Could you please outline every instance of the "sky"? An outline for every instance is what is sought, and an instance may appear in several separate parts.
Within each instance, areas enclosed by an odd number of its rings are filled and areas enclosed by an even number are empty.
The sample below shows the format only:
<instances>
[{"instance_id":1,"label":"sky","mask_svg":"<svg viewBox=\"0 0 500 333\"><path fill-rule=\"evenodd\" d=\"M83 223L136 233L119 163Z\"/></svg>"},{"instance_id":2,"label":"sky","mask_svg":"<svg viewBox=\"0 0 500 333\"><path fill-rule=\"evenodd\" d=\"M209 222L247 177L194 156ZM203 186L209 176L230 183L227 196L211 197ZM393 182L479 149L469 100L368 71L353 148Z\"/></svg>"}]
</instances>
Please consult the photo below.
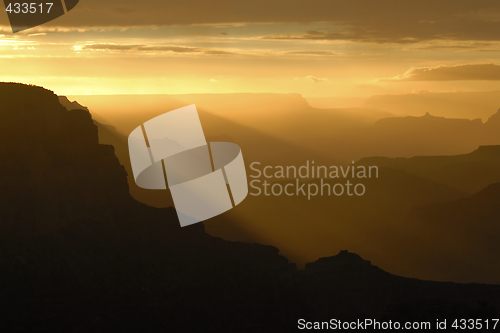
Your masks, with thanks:
<instances>
[{"instance_id":1,"label":"sky","mask_svg":"<svg viewBox=\"0 0 500 333\"><path fill-rule=\"evenodd\" d=\"M430 92L497 91L500 75L500 2L487 0L464 1L460 0L375 0L262 0L250 1L218 0L209 1L191 0L176 2L157 0L81 0L77 6L65 15L41 26L13 34L6 13L0 12L0 80L41 85L62 95L223 93L248 92L299 93L306 97L350 101L355 104L373 95Z\"/></svg>"}]
</instances>

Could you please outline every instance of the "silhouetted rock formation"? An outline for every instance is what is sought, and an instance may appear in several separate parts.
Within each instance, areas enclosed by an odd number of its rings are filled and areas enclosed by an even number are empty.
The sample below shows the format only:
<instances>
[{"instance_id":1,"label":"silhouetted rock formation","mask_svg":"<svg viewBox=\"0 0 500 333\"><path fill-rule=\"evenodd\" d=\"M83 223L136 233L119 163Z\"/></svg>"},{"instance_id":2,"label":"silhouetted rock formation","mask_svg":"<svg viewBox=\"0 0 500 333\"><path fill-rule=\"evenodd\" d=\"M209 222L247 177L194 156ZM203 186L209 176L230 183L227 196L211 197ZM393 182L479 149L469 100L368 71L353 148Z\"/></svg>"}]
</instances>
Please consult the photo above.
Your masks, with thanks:
<instances>
[{"instance_id":1,"label":"silhouetted rock formation","mask_svg":"<svg viewBox=\"0 0 500 333\"><path fill-rule=\"evenodd\" d=\"M12 84L2 84L0 91L0 115L2 119L0 126L0 138L3 143L0 147L0 160L5 161L0 166L2 177L1 189L8 200L1 200L0 209L3 222L1 228L9 228L9 232L36 233L53 232L78 219L85 219L111 211L118 211L132 201L128 193L125 170L119 165L112 146L99 145L97 127L93 122L89 112L78 108L68 112L60 103L57 96L43 89Z\"/></svg>"},{"instance_id":2,"label":"silhouetted rock formation","mask_svg":"<svg viewBox=\"0 0 500 333\"><path fill-rule=\"evenodd\" d=\"M76 101L71 102L66 96L58 96L59 102L62 105L69 111L76 109L85 110L85 111L89 111L90 110L86 107L81 105Z\"/></svg>"},{"instance_id":3,"label":"silhouetted rock formation","mask_svg":"<svg viewBox=\"0 0 500 333\"><path fill-rule=\"evenodd\" d=\"M0 161L0 195L0 302L3 318L0 324L2 331L33 332L39 331L126 332L204 331L273 332L294 330L299 318L322 319L363 317L367 315L406 317L413 308L422 308L418 300L435 304L436 294L446 302L437 303L444 310L457 308L457 302L482 302L487 305L476 314L489 315L498 309L500 287L434 283L396 277L372 266L357 255L341 252L338 256L313 262L303 271L298 271L271 246L228 242L206 235L202 223L180 229L173 208L155 209L136 202L129 196L125 172L115 156L112 147L98 144L97 128L86 110L67 111L53 93L39 87L0 83ZM390 305L402 302L409 305L396 313Z\"/></svg>"},{"instance_id":4,"label":"silhouetted rock formation","mask_svg":"<svg viewBox=\"0 0 500 333\"><path fill-rule=\"evenodd\" d=\"M480 191L490 184L500 182L500 146L480 146L479 148L468 154L445 156L418 156L410 158L399 158L373 157L361 159L358 163L364 165L376 165L380 167L388 167L403 170L411 174L434 181L470 194Z\"/></svg>"},{"instance_id":5,"label":"silhouetted rock formation","mask_svg":"<svg viewBox=\"0 0 500 333\"><path fill-rule=\"evenodd\" d=\"M299 273L298 288L311 306L314 320L321 321L326 321L330 318L344 318L344 320L356 320L360 318L378 318L388 320L410 321L419 319L434 322L438 318L455 319L475 315L479 318L488 315L496 315L500 301L489 296L500 295L500 286L492 286L489 290L483 285L474 284L464 285L446 282L432 282L394 276L373 265L356 254L342 251L338 255L328 258L322 258L315 262L307 265L305 270Z\"/></svg>"},{"instance_id":6,"label":"silhouetted rock formation","mask_svg":"<svg viewBox=\"0 0 500 333\"><path fill-rule=\"evenodd\" d=\"M498 106L498 102L500 98L500 91L467 92L426 92L395 95L376 95L369 98L365 102L363 107L374 108L390 112L396 115L402 115L421 116L427 112L441 117L454 118L464 118L471 119L480 118L485 121Z\"/></svg>"},{"instance_id":7,"label":"silhouetted rock formation","mask_svg":"<svg viewBox=\"0 0 500 333\"><path fill-rule=\"evenodd\" d=\"M485 124L485 128L486 126L489 132L490 131L500 130L500 108L496 113L490 116Z\"/></svg>"},{"instance_id":8,"label":"silhouetted rock formation","mask_svg":"<svg viewBox=\"0 0 500 333\"><path fill-rule=\"evenodd\" d=\"M277 330L301 303L276 311L280 304L295 295L281 284L281 276L292 273L294 268L273 247L226 242L203 233L202 223L180 229L173 208L153 209L137 202L129 196L125 170L115 157L112 146L98 144L97 127L86 110L67 111L52 92L40 88L13 84L0 84L1 137L3 144L0 151L2 176L0 190L2 194L0 236L2 240L0 252L1 288L3 307L10 309L10 319L2 323L7 330L16 327L29 331L39 328L49 330L56 328L67 331L76 325L96 325L107 330L140 331L165 327L179 331L184 327L207 328L242 327L250 331ZM38 319L45 317L57 319L53 321Z\"/></svg>"},{"instance_id":9,"label":"silhouetted rock formation","mask_svg":"<svg viewBox=\"0 0 500 333\"><path fill-rule=\"evenodd\" d=\"M363 259L358 255L342 249L337 256L321 258L314 262L306 264L305 268L307 273L310 274L324 275L325 276L330 274L334 275L343 272L342 274L364 274L368 272L370 275L377 274L387 274L377 267L370 264L371 262Z\"/></svg>"},{"instance_id":10,"label":"silhouetted rock formation","mask_svg":"<svg viewBox=\"0 0 500 333\"><path fill-rule=\"evenodd\" d=\"M433 116L428 113L420 117L395 117L382 119L376 122L374 126L360 133L361 139L369 145L363 149L363 157L370 156L411 157L409 156L447 155L458 154L476 149L483 141L484 132L483 125L480 119L471 120L465 119L453 119Z\"/></svg>"},{"instance_id":11,"label":"silhouetted rock formation","mask_svg":"<svg viewBox=\"0 0 500 333\"><path fill-rule=\"evenodd\" d=\"M474 194L469 197L450 202L423 206L415 208L412 212L417 219L415 223L420 225L430 233L440 238L441 242L424 251L446 254L444 258L448 258L449 269L459 275L466 276L468 281L477 281L477 277L481 276L483 282L497 282L500 278L500 207L499 203L500 197L500 182L488 186L479 192Z\"/></svg>"}]
</instances>

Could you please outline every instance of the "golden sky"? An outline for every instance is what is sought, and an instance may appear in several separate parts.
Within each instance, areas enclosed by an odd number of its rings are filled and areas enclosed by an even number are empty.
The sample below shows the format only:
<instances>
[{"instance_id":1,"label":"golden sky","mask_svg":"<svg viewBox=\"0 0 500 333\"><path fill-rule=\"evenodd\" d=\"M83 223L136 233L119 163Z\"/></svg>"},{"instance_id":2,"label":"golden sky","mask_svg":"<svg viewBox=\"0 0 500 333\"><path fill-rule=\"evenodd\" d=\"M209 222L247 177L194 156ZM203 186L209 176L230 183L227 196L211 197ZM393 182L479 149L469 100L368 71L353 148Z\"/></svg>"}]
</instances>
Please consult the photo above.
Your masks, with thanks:
<instances>
[{"instance_id":1,"label":"golden sky","mask_svg":"<svg viewBox=\"0 0 500 333\"><path fill-rule=\"evenodd\" d=\"M41 85L61 94L155 94L257 92L298 93L308 97L361 100L372 95L409 93L420 91L480 91L497 90L500 77L500 37L500 2L480 0L471 1L453 0L428 1L400 0L267 0L247 1L221 0L209 1L191 0L179 2L156 0L133 1L129 0L81 0L78 6L64 16L42 26L14 34L10 30L6 13L2 11L0 17L0 81L13 81Z\"/></svg>"}]
</instances>

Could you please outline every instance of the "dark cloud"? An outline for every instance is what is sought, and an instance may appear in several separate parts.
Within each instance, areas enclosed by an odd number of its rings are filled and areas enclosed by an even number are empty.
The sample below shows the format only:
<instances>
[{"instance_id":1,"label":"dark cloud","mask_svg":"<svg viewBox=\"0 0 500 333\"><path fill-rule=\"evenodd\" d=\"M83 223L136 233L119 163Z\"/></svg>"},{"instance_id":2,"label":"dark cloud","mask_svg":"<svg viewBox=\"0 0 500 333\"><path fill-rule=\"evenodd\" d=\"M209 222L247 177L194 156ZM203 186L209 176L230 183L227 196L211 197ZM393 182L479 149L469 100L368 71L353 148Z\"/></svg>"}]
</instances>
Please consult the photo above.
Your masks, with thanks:
<instances>
[{"instance_id":1,"label":"dark cloud","mask_svg":"<svg viewBox=\"0 0 500 333\"><path fill-rule=\"evenodd\" d=\"M203 24L258 23L288 23L331 22L331 30L312 30L296 35L267 36L274 39L338 39L345 40L406 43L437 39L474 40L500 40L500 1L496 0L351 0L312 0L308 1L294 0L261 0L245 1L223 0L188 0L172 2L161 0L87 0L82 2L70 13L48 24L53 26L76 27L106 27L157 26Z\"/></svg>"},{"instance_id":2,"label":"dark cloud","mask_svg":"<svg viewBox=\"0 0 500 333\"><path fill-rule=\"evenodd\" d=\"M354 30L345 29L345 30L332 31L328 30L324 31L314 30L305 31L304 33L296 34L276 34L260 37L260 39L273 40L346 40L366 42L385 43L389 42L394 43L405 44L421 42L422 40L412 37L399 37L395 36L391 37L379 35L377 32L365 32L360 29Z\"/></svg>"},{"instance_id":3,"label":"dark cloud","mask_svg":"<svg viewBox=\"0 0 500 333\"><path fill-rule=\"evenodd\" d=\"M500 46L498 42L471 42L467 41L463 42L454 42L450 43L446 42L433 42L429 43L423 43L416 45L411 46L409 49L412 50L421 50L428 51L426 50L446 51L451 50L460 51L473 50L479 52L488 51L492 51L496 52L500 51Z\"/></svg>"},{"instance_id":4,"label":"dark cloud","mask_svg":"<svg viewBox=\"0 0 500 333\"><path fill-rule=\"evenodd\" d=\"M462 64L464 65L448 66L442 66L422 68L412 68L405 73L389 79L383 79L383 81L443 81L466 80L500 80L500 66L493 64Z\"/></svg>"},{"instance_id":5,"label":"dark cloud","mask_svg":"<svg viewBox=\"0 0 500 333\"><path fill-rule=\"evenodd\" d=\"M431 45L429 46L425 46L414 48L416 50L442 50L461 49L478 49L478 46L470 45Z\"/></svg>"}]
</instances>

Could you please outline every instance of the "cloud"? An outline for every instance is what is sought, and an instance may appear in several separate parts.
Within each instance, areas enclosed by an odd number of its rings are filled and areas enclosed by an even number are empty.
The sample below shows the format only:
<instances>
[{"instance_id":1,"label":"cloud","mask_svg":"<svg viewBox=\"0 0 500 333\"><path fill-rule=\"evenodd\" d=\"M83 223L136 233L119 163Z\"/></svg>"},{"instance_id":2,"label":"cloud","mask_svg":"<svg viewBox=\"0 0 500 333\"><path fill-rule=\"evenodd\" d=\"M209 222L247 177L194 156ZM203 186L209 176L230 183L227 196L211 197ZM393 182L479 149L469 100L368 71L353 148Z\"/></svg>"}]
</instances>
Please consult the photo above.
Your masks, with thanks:
<instances>
[{"instance_id":1,"label":"cloud","mask_svg":"<svg viewBox=\"0 0 500 333\"><path fill-rule=\"evenodd\" d=\"M207 49L195 47L179 46L172 45L150 46L145 45L113 44L88 44L77 48L80 50L85 50L108 51L125 51L148 52L160 52L183 53L195 53L213 55L222 55L237 54L229 51L211 49Z\"/></svg>"},{"instance_id":2,"label":"cloud","mask_svg":"<svg viewBox=\"0 0 500 333\"><path fill-rule=\"evenodd\" d=\"M420 51L422 50L427 51L436 51L441 52L450 50L455 51L466 51L472 50L481 52L486 51L500 51L500 43L495 41L491 42L471 41L432 41L420 43L416 45L410 45L405 49L411 51L415 50Z\"/></svg>"},{"instance_id":3,"label":"cloud","mask_svg":"<svg viewBox=\"0 0 500 333\"><path fill-rule=\"evenodd\" d=\"M319 83L329 81L329 79L325 78L320 78L310 75L308 76L306 76L305 79L311 81L315 83Z\"/></svg>"},{"instance_id":4,"label":"cloud","mask_svg":"<svg viewBox=\"0 0 500 333\"><path fill-rule=\"evenodd\" d=\"M231 55L242 54L244 53L239 53L227 51L221 50L215 50L211 49L213 50L205 50L201 51L205 54L212 55Z\"/></svg>"},{"instance_id":5,"label":"cloud","mask_svg":"<svg viewBox=\"0 0 500 333\"><path fill-rule=\"evenodd\" d=\"M395 76L396 77L380 80L383 81L444 81L467 80L500 80L500 66L493 64L460 64L462 65L450 66L424 67L422 68L412 68L403 74Z\"/></svg>"},{"instance_id":6,"label":"cloud","mask_svg":"<svg viewBox=\"0 0 500 333\"><path fill-rule=\"evenodd\" d=\"M123 27L193 25L210 25L268 23L302 23L321 22L330 25L329 29L306 31L300 34L272 35L272 24L267 37L274 39L315 39L369 41L384 43L409 43L427 40L467 40L500 41L500 1L482 0L386 0L382 1L366 0L316 0L291 2L287 0L257 0L251 1L213 0L208 7L205 0L186 0L177 3L161 0L87 0L81 2L76 8L66 15L46 24L47 27ZM0 25L8 25L8 21L4 18Z\"/></svg>"},{"instance_id":7,"label":"cloud","mask_svg":"<svg viewBox=\"0 0 500 333\"><path fill-rule=\"evenodd\" d=\"M303 55L322 56L333 56L342 55L342 53L340 53L332 51L313 51L306 50L302 51L289 51L284 54L291 55Z\"/></svg>"},{"instance_id":8,"label":"cloud","mask_svg":"<svg viewBox=\"0 0 500 333\"><path fill-rule=\"evenodd\" d=\"M236 55L259 56L292 56L296 55L309 56L334 56L343 54L332 51L315 51L305 50L283 51L273 51L253 49L247 50L227 50L173 45L153 45L131 44L88 44L82 45L74 46L74 50L80 51L84 50L97 51L126 52L133 52L156 53L162 52L169 53L205 54L206 55Z\"/></svg>"},{"instance_id":9,"label":"cloud","mask_svg":"<svg viewBox=\"0 0 500 333\"><path fill-rule=\"evenodd\" d=\"M358 29L357 31L350 31L348 28L343 30L338 30L334 31L328 30L324 31L316 30L310 30L297 34L274 34L260 37L260 39L269 40L329 40L333 41L338 40L345 40L366 42L385 43L395 43L404 44L420 42L422 40L411 37L401 37L391 36L393 37L378 35L374 32L368 33L369 32L364 33Z\"/></svg>"}]
</instances>

